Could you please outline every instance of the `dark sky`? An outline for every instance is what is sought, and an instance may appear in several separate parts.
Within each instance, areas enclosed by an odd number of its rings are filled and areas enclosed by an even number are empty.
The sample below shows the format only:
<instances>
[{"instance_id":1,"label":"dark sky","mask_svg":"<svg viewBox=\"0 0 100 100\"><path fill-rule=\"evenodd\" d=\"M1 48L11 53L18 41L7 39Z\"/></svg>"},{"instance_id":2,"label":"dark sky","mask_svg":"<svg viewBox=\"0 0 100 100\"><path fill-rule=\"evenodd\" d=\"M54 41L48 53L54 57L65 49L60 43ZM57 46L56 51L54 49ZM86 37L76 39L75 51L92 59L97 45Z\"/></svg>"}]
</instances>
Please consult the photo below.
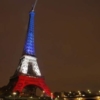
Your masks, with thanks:
<instances>
[{"instance_id":1,"label":"dark sky","mask_svg":"<svg viewBox=\"0 0 100 100\"><path fill-rule=\"evenodd\" d=\"M46 82L53 92L54 91L61 91L63 90L67 91L72 90L85 90L89 89L94 90L99 90L100 88L100 0L38 0L38 3L35 10L36 11L35 20L35 34L36 52L38 60L38 62L41 72L45 77ZM34 0L0 0L0 87L5 85L8 83L10 76L12 76L18 65L22 52L28 23L29 13L34 2Z\"/></svg>"}]
</instances>

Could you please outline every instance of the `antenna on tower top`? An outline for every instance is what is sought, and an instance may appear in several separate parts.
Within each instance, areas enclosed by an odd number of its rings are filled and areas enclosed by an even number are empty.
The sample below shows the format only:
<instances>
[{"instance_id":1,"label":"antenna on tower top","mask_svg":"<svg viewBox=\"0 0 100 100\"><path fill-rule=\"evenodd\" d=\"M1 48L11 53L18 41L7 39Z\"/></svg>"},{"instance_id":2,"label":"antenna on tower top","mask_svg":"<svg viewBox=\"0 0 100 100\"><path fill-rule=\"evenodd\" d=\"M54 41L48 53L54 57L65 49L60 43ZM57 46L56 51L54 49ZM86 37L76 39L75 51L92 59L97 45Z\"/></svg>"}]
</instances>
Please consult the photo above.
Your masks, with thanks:
<instances>
[{"instance_id":1,"label":"antenna on tower top","mask_svg":"<svg viewBox=\"0 0 100 100\"><path fill-rule=\"evenodd\" d=\"M34 11L38 0L35 0L35 3L34 3L32 11Z\"/></svg>"}]
</instances>

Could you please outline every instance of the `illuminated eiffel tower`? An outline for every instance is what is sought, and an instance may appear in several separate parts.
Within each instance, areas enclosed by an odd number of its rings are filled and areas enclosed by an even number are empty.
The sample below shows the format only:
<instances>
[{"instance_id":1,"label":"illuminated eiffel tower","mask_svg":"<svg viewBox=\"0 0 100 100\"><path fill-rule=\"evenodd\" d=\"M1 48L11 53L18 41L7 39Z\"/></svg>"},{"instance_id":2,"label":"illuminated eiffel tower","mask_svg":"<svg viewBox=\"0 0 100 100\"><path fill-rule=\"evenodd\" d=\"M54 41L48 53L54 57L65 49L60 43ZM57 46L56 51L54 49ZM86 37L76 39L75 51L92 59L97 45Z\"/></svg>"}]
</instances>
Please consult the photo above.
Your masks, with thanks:
<instances>
[{"instance_id":1,"label":"illuminated eiffel tower","mask_svg":"<svg viewBox=\"0 0 100 100\"><path fill-rule=\"evenodd\" d=\"M15 72L15 73L11 78L8 85L4 88L6 88L6 91L17 92L21 93L20 94L24 91L25 87L33 87L34 93L35 93L37 88L40 88L43 92L44 90L47 96L51 96L51 92L50 90L45 83L44 79L41 75L41 73L39 69L39 67L37 63L37 60L35 52L34 37L34 15L35 17L34 7L30 13L29 20L29 22L28 29L25 43L23 51L23 54L20 60L19 66L18 67L16 71Z\"/></svg>"}]
</instances>

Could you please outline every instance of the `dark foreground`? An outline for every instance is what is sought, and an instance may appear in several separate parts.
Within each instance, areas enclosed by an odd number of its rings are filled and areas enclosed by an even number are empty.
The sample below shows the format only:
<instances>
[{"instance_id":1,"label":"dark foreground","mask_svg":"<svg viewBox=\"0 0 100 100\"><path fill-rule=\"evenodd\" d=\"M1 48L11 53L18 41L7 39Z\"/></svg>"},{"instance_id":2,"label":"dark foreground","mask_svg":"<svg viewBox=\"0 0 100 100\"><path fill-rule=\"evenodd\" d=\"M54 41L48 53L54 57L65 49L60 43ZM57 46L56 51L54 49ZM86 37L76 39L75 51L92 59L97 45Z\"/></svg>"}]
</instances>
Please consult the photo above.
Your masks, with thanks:
<instances>
[{"instance_id":1,"label":"dark foreground","mask_svg":"<svg viewBox=\"0 0 100 100\"><path fill-rule=\"evenodd\" d=\"M84 98L80 97L76 98L70 98L64 97L60 98L58 97L54 98L48 97L31 97L33 96L29 97L12 97L8 96L10 97L1 97L0 100L100 100L100 97L99 96L95 97L90 97Z\"/></svg>"}]
</instances>

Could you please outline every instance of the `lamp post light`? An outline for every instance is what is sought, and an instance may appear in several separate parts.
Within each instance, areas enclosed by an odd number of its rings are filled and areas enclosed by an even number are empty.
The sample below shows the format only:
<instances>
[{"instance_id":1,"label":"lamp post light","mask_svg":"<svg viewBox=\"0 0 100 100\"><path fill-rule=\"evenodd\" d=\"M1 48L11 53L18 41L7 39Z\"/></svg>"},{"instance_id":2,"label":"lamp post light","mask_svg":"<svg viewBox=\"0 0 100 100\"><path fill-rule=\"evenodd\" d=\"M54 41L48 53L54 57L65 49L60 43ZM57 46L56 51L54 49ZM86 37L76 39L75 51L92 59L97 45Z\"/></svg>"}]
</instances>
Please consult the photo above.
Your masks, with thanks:
<instances>
[{"instance_id":1,"label":"lamp post light","mask_svg":"<svg viewBox=\"0 0 100 100\"><path fill-rule=\"evenodd\" d=\"M32 99L34 97L31 96L30 98Z\"/></svg>"},{"instance_id":2,"label":"lamp post light","mask_svg":"<svg viewBox=\"0 0 100 100\"><path fill-rule=\"evenodd\" d=\"M41 97L45 97L45 91L42 91Z\"/></svg>"},{"instance_id":3,"label":"lamp post light","mask_svg":"<svg viewBox=\"0 0 100 100\"><path fill-rule=\"evenodd\" d=\"M87 90L90 95L91 93L91 91L89 89Z\"/></svg>"},{"instance_id":4,"label":"lamp post light","mask_svg":"<svg viewBox=\"0 0 100 100\"><path fill-rule=\"evenodd\" d=\"M14 96L14 100L15 100L15 97L17 93L15 92L13 92L12 95Z\"/></svg>"},{"instance_id":5,"label":"lamp post light","mask_svg":"<svg viewBox=\"0 0 100 100\"><path fill-rule=\"evenodd\" d=\"M78 91L79 96L81 96L81 91Z\"/></svg>"},{"instance_id":6,"label":"lamp post light","mask_svg":"<svg viewBox=\"0 0 100 100\"><path fill-rule=\"evenodd\" d=\"M98 92L99 96L100 94L100 89Z\"/></svg>"}]
</instances>

